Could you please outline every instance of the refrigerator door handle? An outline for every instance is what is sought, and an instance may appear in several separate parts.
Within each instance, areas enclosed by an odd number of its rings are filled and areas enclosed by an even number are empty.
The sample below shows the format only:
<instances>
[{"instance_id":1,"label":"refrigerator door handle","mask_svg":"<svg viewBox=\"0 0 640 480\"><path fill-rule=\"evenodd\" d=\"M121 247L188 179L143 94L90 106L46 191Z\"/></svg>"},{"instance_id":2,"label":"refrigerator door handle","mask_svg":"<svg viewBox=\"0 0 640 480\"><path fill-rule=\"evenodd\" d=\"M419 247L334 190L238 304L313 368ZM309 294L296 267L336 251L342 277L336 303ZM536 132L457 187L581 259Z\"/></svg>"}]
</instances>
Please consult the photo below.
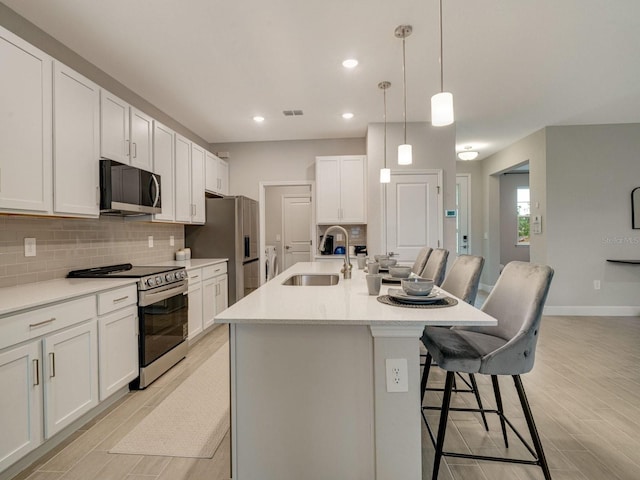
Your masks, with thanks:
<instances>
[{"instance_id":1,"label":"refrigerator door handle","mask_svg":"<svg viewBox=\"0 0 640 480\"><path fill-rule=\"evenodd\" d=\"M250 256L250 237L247 235L245 235L244 238L244 258L249 258Z\"/></svg>"}]
</instances>

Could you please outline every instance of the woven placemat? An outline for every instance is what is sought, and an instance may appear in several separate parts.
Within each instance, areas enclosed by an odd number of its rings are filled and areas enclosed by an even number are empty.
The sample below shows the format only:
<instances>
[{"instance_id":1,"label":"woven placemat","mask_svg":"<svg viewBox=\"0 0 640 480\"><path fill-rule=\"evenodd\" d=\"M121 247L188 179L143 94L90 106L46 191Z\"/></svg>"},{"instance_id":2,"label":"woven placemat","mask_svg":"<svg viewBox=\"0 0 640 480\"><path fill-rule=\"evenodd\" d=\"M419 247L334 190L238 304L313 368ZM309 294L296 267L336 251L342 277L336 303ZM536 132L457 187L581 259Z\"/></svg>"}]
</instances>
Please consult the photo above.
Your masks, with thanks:
<instances>
[{"instance_id":1,"label":"woven placemat","mask_svg":"<svg viewBox=\"0 0 640 480\"><path fill-rule=\"evenodd\" d=\"M454 298L450 297L446 297L441 300L432 303L426 304L413 304L403 303L393 298L388 295L382 295L377 297L377 300L381 303L393 306L397 306L401 307L410 308L424 309L431 308L444 308L454 306L458 304L458 300Z\"/></svg>"}]
</instances>

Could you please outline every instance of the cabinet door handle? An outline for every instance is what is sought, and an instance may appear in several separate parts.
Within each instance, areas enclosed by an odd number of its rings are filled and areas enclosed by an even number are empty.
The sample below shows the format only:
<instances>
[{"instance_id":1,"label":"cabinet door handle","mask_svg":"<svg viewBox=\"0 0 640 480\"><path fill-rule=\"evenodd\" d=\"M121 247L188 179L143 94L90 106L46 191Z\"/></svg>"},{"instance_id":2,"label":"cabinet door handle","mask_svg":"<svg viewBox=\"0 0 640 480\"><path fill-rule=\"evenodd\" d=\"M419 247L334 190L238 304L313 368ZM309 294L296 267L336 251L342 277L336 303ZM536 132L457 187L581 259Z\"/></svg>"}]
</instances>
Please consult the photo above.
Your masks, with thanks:
<instances>
[{"instance_id":1,"label":"cabinet door handle","mask_svg":"<svg viewBox=\"0 0 640 480\"><path fill-rule=\"evenodd\" d=\"M134 141L133 144L133 158L137 158L137 145Z\"/></svg>"},{"instance_id":2,"label":"cabinet door handle","mask_svg":"<svg viewBox=\"0 0 640 480\"><path fill-rule=\"evenodd\" d=\"M199 278L199 275L194 275L190 276L191 279L195 279Z\"/></svg>"},{"instance_id":3,"label":"cabinet door handle","mask_svg":"<svg viewBox=\"0 0 640 480\"><path fill-rule=\"evenodd\" d=\"M128 157L132 156L131 155L131 144L130 140L126 140L126 150L125 155Z\"/></svg>"},{"instance_id":4,"label":"cabinet door handle","mask_svg":"<svg viewBox=\"0 0 640 480\"><path fill-rule=\"evenodd\" d=\"M50 318L52 319L45 320L34 324L30 324L29 327L30 328L35 328L50 324L51 323L52 323L57 319L54 317Z\"/></svg>"},{"instance_id":5,"label":"cabinet door handle","mask_svg":"<svg viewBox=\"0 0 640 480\"><path fill-rule=\"evenodd\" d=\"M33 373L34 381L33 386L36 386L40 384L39 371L39 360L37 359L33 359Z\"/></svg>"},{"instance_id":6,"label":"cabinet door handle","mask_svg":"<svg viewBox=\"0 0 640 480\"><path fill-rule=\"evenodd\" d=\"M50 377L53 378L54 378L56 373L55 370L55 352L51 352L49 353L50 365L51 365L50 370Z\"/></svg>"},{"instance_id":7,"label":"cabinet door handle","mask_svg":"<svg viewBox=\"0 0 640 480\"><path fill-rule=\"evenodd\" d=\"M127 296L121 297L113 300L113 303L118 303L123 301L129 298L128 294Z\"/></svg>"}]
</instances>

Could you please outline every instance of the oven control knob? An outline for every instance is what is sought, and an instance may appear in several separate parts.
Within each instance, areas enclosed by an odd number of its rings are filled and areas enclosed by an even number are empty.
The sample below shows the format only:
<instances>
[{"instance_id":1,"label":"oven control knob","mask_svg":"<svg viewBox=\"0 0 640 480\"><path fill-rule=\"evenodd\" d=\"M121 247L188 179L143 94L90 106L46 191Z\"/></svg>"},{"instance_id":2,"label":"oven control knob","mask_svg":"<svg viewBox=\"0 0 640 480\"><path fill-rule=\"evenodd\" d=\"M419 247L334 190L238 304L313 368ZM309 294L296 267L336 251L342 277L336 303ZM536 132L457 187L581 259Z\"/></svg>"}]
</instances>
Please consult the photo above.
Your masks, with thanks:
<instances>
[{"instance_id":1,"label":"oven control knob","mask_svg":"<svg viewBox=\"0 0 640 480\"><path fill-rule=\"evenodd\" d=\"M146 284L151 287L155 286L155 280L154 278L150 278L146 280Z\"/></svg>"},{"instance_id":2,"label":"oven control knob","mask_svg":"<svg viewBox=\"0 0 640 480\"><path fill-rule=\"evenodd\" d=\"M163 282L163 280L161 276L156 276L155 279L155 281L157 285L161 285Z\"/></svg>"},{"instance_id":3,"label":"oven control knob","mask_svg":"<svg viewBox=\"0 0 640 480\"><path fill-rule=\"evenodd\" d=\"M186 275L185 271L181 271L176 273L176 278L183 279L184 279Z\"/></svg>"},{"instance_id":4,"label":"oven control knob","mask_svg":"<svg viewBox=\"0 0 640 480\"><path fill-rule=\"evenodd\" d=\"M170 282L171 281L174 279L174 274L172 273L167 273L165 276L166 281Z\"/></svg>"}]
</instances>

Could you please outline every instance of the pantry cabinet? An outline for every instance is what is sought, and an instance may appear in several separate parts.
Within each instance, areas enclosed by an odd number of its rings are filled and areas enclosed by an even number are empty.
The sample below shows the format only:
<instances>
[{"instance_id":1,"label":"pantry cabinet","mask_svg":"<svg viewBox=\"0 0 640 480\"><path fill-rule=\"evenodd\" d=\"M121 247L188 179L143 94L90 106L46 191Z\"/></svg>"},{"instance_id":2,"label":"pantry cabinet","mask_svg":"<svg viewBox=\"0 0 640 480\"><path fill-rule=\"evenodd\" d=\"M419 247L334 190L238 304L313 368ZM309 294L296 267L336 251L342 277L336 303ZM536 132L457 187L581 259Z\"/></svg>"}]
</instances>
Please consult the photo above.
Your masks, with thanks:
<instances>
[{"instance_id":1,"label":"pantry cabinet","mask_svg":"<svg viewBox=\"0 0 640 480\"><path fill-rule=\"evenodd\" d=\"M43 52L24 41L4 28L0 27L0 53L2 76L2 88L0 88L0 211L19 213L34 213L43 214L50 213L52 209L52 59Z\"/></svg>"},{"instance_id":2,"label":"pantry cabinet","mask_svg":"<svg viewBox=\"0 0 640 480\"><path fill-rule=\"evenodd\" d=\"M0 437L0 472L41 444L43 440L43 406L40 341L33 341L0 353L0 383L3 391L12 393L0 395L0 425L2 425L2 433Z\"/></svg>"},{"instance_id":3,"label":"pantry cabinet","mask_svg":"<svg viewBox=\"0 0 640 480\"><path fill-rule=\"evenodd\" d=\"M58 62L54 62L54 151L53 155L54 167L54 202L53 209L55 214L94 217L99 215L100 192L99 187L99 158L100 154L99 123L99 87L73 70Z\"/></svg>"},{"instance_id":4,"label":"pantry cabinet","mask_svg":"<svg viewBox=\"0 0 640 480\"><path fill-rule=\"evenodd\" d=\"M318 224L362 224L366 222L366 156L334 156L316 157L316 220Z\"/></svg>"}]
</instances>

